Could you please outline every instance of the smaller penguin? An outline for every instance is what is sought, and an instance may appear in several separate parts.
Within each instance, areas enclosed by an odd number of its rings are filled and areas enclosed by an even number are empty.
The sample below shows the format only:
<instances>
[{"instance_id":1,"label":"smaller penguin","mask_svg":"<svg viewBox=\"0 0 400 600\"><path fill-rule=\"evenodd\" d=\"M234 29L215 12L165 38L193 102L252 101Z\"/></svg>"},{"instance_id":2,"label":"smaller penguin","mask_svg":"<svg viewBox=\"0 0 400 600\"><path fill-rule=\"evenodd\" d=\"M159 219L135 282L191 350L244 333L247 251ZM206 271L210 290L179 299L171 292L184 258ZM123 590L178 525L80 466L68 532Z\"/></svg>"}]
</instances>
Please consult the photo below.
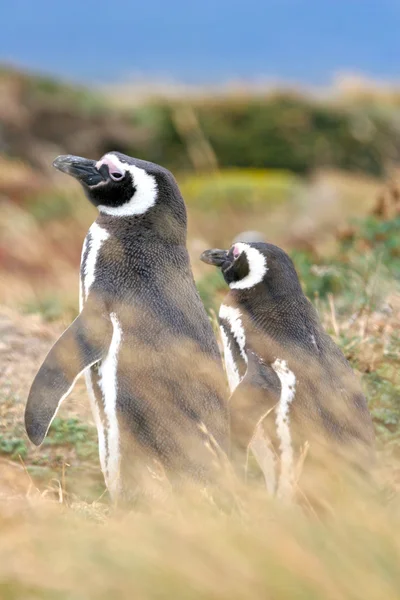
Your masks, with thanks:
<instances>
[{"instance_id":1,"label":"smaller penguin","mask_svg":"<svg viewBox=\"0 0 400 600\"><path fill-rule=\"evenodd\" d=\"M294 265L288 255L280 248L269 243L250 243L236 242L229 251L216 249L206 250L201 257L202 262L219 267L230 290L219 310L219 318L226 370L231 391L230 412L233 459L242 473L245 468L248 448L252 451L265 477L267 489L270 493L286 500L293 498L299 474L299 466L308 447L301 480L305 480L306 464L317 466L326 473L328 456L340 460L342 465L355 465L367 471L374 454L374 435L371 417L359 383L344 355L324 330L313 306L303 293Z\"/></svg>"}]
</instances>

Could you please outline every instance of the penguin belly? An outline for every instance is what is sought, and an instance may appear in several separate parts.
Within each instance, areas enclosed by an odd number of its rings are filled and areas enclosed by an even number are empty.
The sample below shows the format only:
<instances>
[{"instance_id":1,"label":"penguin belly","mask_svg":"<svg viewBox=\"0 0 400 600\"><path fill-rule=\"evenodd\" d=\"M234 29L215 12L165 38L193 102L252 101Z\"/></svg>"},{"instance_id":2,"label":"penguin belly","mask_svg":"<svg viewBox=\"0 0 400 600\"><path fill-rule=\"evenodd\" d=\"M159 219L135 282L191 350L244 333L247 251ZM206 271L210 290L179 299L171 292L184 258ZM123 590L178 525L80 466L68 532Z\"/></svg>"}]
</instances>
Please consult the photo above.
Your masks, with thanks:
<instances>
[{"instance_id":1,"label":"penguin belly","mask_svg":"<svg viewBox=\"0 0 400 600\"><path fill-rule=\"evenodd\" d=\"M195 400L207 400L207 390L200 378L196 380L188 371L188 365L194 361L189 352L186 362L177 367L180 357L173 353L174 346L179 344L178 340L156 346L144 343L140 335L123 321L127 314L119 315L117 311L109 316L113 325L112 339L106 358L90 369L86 376L86 380L98 433L100 461L107 487L113 500L121 498L130 502L138 496L152 499L170 494L172 488L178 489L187 479L204 486L214 482L219 470L218 461L226 455L220 438L225 437L225 432L213 435L210 431L217 431L210 397L210 410L203 410ZM187 397L193 402L186 402Z\"/></svg>"}]
</instances>

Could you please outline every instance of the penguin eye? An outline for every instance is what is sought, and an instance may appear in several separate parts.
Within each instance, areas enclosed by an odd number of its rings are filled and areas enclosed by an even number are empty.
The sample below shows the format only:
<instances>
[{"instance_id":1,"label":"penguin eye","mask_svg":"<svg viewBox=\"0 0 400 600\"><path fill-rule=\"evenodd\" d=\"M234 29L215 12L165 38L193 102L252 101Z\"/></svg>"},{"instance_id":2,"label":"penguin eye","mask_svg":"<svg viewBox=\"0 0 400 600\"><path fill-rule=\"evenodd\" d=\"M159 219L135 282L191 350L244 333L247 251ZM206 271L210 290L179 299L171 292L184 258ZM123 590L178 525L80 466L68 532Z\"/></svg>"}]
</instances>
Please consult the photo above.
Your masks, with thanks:
<instances>
[{"instance_id":1,"label":"penguin eye","mask_svg":"<svg viewBox=\"0 0 400 600\"><path fill-rule=\"evenodd\" d=\"M115 181L119 181L123 179L124 175L123 173L116 171L112 172L111 170L110 173L109 172L111 179L113 179Z\"/></svg>"}]
</instances>

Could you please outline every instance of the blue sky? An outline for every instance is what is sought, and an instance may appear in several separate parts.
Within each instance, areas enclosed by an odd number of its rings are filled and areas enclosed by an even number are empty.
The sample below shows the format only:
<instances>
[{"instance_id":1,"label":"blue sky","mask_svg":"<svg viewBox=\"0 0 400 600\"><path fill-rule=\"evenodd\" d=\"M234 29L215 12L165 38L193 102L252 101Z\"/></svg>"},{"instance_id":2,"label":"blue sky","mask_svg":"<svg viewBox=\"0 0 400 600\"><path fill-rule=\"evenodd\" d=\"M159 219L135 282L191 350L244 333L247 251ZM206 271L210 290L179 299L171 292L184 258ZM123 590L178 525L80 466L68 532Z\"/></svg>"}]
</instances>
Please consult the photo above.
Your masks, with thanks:
<instances>
[{"instance_id":1,"label":"blue sky","mask_svg":"<svg viewBox=\"0 0 400 600\"><path fill-rule=\"evenodd\" d=\"M269 78L309 84L325 84L337 72L354 72L378 79L400 80L400 0L179 0L107 0L0 0L0 13L3 24L0 40L0 61L61 76L68 79L93 82L121 81L139 75L149 79L169 78L190 83L212 83L236 78L245 79Z\"/></svg>"}]
</instances>

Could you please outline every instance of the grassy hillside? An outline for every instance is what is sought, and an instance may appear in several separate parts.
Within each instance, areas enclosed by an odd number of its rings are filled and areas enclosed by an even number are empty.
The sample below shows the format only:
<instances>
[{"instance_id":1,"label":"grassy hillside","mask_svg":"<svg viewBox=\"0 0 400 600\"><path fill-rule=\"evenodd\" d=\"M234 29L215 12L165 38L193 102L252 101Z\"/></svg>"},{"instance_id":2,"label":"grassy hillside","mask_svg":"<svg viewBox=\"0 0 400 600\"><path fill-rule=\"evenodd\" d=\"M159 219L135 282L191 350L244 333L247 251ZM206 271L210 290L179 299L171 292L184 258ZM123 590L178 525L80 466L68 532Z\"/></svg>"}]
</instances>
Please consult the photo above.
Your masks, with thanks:
<instances>
[{"instance_id":1,"label":"grassy hillside","mask_svg":"<svg viewBox=\"0 0 400 600\"><path fill-rule=\"evenodd\" d=\"M0 88L2 93L0 149L11 157L23 158L35 166L45 169L46 157L53 152L99 156L111 148L163 164L177 171L197 170L202 171L218 168L284 169L305 175L318 168L340 169L352 172L382 176L399 161L400 153L398 112L400 104L400 94L387 97L380 93L361 93L323 100L295 92L277 91L255 95L246 92L217 96L189 96L180 98L131 96L124 103L116 102L112 94L105 95L93 90L66 84L53 79L0 69Z\"/></svg>"}]
</instances>

